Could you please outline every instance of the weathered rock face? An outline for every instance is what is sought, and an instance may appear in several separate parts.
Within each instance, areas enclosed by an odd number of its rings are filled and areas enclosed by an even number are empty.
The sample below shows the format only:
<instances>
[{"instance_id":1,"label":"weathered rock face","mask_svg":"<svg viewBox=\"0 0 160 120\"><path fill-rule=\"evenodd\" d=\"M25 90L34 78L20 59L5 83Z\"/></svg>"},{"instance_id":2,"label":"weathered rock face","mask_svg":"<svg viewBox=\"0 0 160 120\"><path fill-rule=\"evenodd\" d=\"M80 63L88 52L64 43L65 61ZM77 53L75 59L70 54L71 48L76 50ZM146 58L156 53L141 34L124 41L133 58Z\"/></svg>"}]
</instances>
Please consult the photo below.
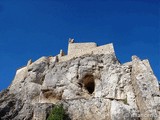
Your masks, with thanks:
<instances>
[{"instance_id":1,"label":"weathered rock face","mask_svg":"<svg viewBox=\"0 0 160 120\"><path fill-rule=\"evenodd\" d=\"M71 120L160 120L160 94L158 82L147 60L143 60L143 61L136 57L133 57L131 62L123 64L121 65L114 54L88 54L67 61L61 62L57 61L56 57L43 57L33 63L30 63L25 67L17 71L15 78L12 83L8 89L0 93L0 118L3 120L45 120L54 104L62 103L65 110L68 114Z\"/></svg>"}]
</instances>

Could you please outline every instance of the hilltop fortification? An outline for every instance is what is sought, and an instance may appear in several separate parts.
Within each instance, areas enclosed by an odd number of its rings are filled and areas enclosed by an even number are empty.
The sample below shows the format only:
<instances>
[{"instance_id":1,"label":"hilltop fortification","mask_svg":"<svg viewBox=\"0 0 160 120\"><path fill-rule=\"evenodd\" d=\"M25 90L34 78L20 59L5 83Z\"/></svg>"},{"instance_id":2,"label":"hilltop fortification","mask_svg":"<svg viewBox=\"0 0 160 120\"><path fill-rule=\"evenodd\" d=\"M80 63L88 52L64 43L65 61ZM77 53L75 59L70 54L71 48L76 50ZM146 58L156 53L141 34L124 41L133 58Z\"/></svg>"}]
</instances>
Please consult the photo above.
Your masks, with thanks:
<instances>
[{"instance_id":1,"label":"hilltop fortification","mask_svg":"<svg viewBox=\"0 0 160 120\"><path fill-rule=\"evenodd\" d=\"M57 104L62 104L64 109L68 116L65 120L160 120L160 94L158 81L152 69L148 60L141 60L136 56L132 56L132 61L122 64L120 63L116 56L112 43L101 46L97 46L97 44L93 42L85 43L74 43L74 39L69 39L68 52L66 56L62 49L58 55L46 57L42 57L33 62L29 60L25 67L23 67L17 70L15 77L10 86L5 90L0 93L0 120L46 120L52 108Z\"/></svg>"}]
</instances>

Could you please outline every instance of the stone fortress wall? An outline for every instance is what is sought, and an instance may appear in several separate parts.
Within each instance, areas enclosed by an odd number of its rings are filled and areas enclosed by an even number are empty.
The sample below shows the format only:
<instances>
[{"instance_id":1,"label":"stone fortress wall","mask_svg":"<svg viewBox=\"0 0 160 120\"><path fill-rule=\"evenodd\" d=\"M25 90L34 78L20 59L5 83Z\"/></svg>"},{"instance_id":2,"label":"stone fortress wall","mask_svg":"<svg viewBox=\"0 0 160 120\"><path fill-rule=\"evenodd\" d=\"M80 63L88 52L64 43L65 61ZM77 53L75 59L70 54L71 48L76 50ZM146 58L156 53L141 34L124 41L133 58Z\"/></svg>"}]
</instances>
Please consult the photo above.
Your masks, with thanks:
<instances>
[{"instance_id":1,"label":"stone fortress wall","mask_svg":"<svg viewBox=\"0 0 160 120\"><path fill-rule=\"evenodd\" d=\"M59 63L60 62L61 62L69 60L73 58L79 57L86 54L115 54L113 45L112 43L101 46L97 46L97 44L93 42L85 43L74 43L73 39L72 42L69 42L68 49L68 54L66 55L62 55L61 52L58 56Z\"/></svg>"},{"instance_id":2,"label":"stone fortress wall","mask_svg":"<svg viewBox=\"0 0 160 120\"><path fill-rule=\"evenodd\" d=\"M93 42L81 43L74 43L74 39L70 39L68 46L68 52L66 56L63 51L64 50L60 50L60 53L58 55L50 57L49 58L51 62L54 61L62 62L65 61L69 60L73 58L79 57L86 54L115 54L114 48L112 43L100 46L97 46L97 44ZM31 61L32 60L29 60L27 66L24 66L17 70L16 74L17 74L22 71L24 70L24 72L26 68L27 69L28 64L32 64Z\"/></svg>"},{"instance_id":3,"label":"stone fortress wall","mask_svg":"<svg viewBox=\"0 0 160 120\"><path fill-rule=\"evenodd\" d=\"M80 54L81 52L82 54L85 53L86 51L90 51L89 50L97 47L97 44L93 42L89 42L91 43L69 43L68 48L68 55L70 55L78 53Z\"/></svg>"}]
</instances>

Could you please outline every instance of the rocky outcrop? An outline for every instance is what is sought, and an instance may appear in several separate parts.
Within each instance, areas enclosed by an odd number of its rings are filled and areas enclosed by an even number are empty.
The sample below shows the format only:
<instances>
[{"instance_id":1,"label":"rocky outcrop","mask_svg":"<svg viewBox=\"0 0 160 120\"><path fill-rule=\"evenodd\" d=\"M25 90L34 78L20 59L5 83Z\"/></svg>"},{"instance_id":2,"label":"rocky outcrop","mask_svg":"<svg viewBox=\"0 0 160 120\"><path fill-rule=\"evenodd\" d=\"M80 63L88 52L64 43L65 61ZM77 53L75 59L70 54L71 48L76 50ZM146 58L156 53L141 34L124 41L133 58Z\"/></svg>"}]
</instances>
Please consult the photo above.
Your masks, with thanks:
<instances>
[{"instance_id":1,"label":"rocky outcrop","mask_svg":"<svg viewBox=\"0 0 160 120\"><path fill-rule=\"evenodd\" d=\"M116 57L115 54L105 54L87 54L77 57L71 59L67 61L58 62L57 57L43 57L32 63L30 62L24 67L18 70L14 79L12 83L8 89L0 93L0 118L3 120L44 120L47 118L50 111L54 106L54 104L62 104L66 112L72 120L160 120L160 94L158 80L154 75L149 63L147 60L141 60L135 56L132 57L132 61L124 64L121 64Z\"/></svg>"},{"instance_id":2,"label":"rocky outcrop","mask_svg":"<svg viewBox=\"0 0 160 120\"><path fill-rule=\"evenodd\" d=\"M30 119L37 120L46 120L47 116L49 115L49 113L53 106L53 104L47 103L38 103L34 104L28 103L22 100L22 98L17 94L18 95L12 94L10 94L8 90L4 90L6 91L2 91L0 95L1 96L0 105L0 116L1 120L32 120Z\"/></svg>"},{"instance_id":3,"label":"rocky outcrop","mask_svg":"<svg viewBox=\"0 0 160 120\"><path fill-rule=\"evenodd\" d=\"M160 116L159 112L160 112L158 108L160 101L160 95L158 82L156 78L153 74L153 72L149 64L148 60L141 61L140 59L134 56L132 58L132 65L132 82L136 96L137 105L139 106L139 109L142 115L146 115L144 116L142 116L142 120L150 120L158 118L159 114ZM151 116L153 117L150 117Z\"/></svg>"}]
</instances>

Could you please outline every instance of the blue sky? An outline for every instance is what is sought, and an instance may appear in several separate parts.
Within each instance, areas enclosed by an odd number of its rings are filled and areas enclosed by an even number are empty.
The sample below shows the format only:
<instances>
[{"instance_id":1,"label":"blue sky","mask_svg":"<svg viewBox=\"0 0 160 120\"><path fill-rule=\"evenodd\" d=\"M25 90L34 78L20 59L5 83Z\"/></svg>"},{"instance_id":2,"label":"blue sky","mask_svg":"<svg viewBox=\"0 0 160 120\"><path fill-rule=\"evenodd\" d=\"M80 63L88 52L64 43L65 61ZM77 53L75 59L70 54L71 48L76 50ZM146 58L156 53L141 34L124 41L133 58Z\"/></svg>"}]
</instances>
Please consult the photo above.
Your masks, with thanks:
<instances>
[{"instance_id":1,"label":"blue sky","mask_svg":"<svg viewBox=\"0 0 160 120\"><path fill-rule=\"evenodd\" d=\"M0 90L8 87L13 79L16 71L20 67L25 65L30 58L34 61L42 56L57 55L62 47L67 53L68 38L74 38L76 42L95 42L99 45L107 44L112 42L114 45L117 57L123 63L131 60L131 55L136 55L143 59L149 59L151 65L157 78L160 79L160 9L160 0L0 0Z\"/></svg>"}]
</instances>

